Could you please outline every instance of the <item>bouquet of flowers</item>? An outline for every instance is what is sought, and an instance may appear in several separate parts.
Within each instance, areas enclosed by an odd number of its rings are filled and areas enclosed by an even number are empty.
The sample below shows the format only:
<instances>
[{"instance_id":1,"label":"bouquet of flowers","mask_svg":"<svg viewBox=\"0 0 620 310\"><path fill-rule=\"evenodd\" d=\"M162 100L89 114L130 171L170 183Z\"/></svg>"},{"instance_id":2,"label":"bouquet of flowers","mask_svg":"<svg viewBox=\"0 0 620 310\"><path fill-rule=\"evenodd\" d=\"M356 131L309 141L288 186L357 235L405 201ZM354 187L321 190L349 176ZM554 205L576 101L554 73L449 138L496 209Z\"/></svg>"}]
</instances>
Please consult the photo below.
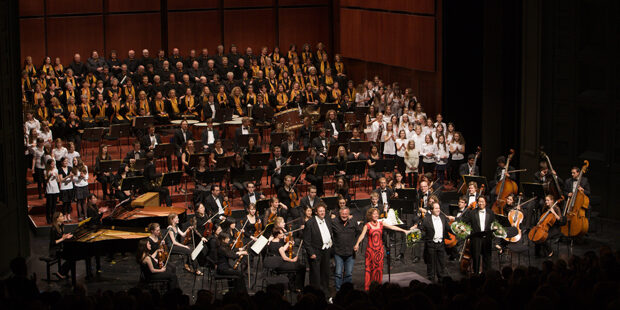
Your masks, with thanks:
<instances>
[{"instance_id":1,"label":"bouquet of flowers","mask_svg":"<svg viewBox=\"0 0 620 310\"><path fill-rule=\"evenodd\" d=\"M472 230L471 226L465 223L465 222L460 221L456 222L456 221L451 224L451 229L457 238L461 239L465 239L466 238L470 235Z\"/></svg>"},{"instance_id":2,"label":"bouquet of flowers","mask_svg":"<svg viewBox=\"0 0 620 310\"><path fill-rule=\"evenodd\" d=\"M421 232L418 228L411 230L407 235L406 241L407 245L407 247L411 247L417 242L421 240L422 236Z\"/></svg>"},{"instance_id":3,"label":"bouquet of flowers","mask_svg":"<svg viewBox=\"0 0 620 310\"><path fill-rule=\"evenodd\" d=\"M491 230L493 231L493 235L497 238L505 238L507 237L507 233L505 229L499 222L495 221L491 223Z\"/></svg>"}]
</instances>

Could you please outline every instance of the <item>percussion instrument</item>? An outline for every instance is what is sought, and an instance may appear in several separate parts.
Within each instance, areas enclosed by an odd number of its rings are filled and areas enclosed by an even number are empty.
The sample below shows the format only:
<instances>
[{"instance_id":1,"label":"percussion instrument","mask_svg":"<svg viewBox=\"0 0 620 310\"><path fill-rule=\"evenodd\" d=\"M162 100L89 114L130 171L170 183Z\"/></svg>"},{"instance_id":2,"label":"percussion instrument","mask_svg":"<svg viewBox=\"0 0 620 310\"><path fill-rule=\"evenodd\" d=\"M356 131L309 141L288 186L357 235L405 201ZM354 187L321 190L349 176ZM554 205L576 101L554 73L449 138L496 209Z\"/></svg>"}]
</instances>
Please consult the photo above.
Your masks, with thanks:
<instances>
[{"instance_id":1,"label":"percussion instrument","mask_svg":"<svg viewBox=\"0 0 620 310\"><path fill-rule=\"evenodd\" d=\"M294 130L303 127L303 121L301 117L299 109L294 108L283 111L274 114L274 118L277 123L283 123L286 130Z\"/></svg>"}]
</instances>

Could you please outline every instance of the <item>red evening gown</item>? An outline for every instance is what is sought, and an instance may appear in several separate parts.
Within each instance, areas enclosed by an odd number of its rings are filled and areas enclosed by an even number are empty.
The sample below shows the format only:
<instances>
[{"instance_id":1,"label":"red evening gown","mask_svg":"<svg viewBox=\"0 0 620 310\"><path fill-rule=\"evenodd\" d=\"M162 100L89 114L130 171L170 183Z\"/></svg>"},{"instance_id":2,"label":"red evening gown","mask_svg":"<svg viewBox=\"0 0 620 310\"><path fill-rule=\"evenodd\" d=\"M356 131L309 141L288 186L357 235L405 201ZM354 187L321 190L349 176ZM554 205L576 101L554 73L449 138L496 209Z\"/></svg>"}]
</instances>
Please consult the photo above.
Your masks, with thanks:
<instances>
[{"instance_id":1,"label":"red evening gown","mask_svg":"<svg viewBox=\"0 0 620 310\"><path fill-rule=\"evenodd\" d=\"M378 228L372 228L371 224L367 222L368 238L368 244L365 253L365 290L368 290L371 283L375 281L381 283L383 275L383 269L384 249L382 239L383 224L379 221Z\"/></svg>"}]
</instances>

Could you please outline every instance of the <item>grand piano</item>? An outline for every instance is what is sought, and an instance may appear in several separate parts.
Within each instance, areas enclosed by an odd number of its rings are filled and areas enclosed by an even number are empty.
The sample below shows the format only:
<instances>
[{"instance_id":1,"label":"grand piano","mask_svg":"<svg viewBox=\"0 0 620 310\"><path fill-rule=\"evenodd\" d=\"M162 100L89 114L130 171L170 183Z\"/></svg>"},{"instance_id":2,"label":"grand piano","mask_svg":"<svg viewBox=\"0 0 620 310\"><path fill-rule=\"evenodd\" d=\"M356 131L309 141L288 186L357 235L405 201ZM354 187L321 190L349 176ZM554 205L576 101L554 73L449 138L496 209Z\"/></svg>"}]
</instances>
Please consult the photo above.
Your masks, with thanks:
<instances>
[{"instance_id":1,"label":"grand piano","mask_svg":"<svg viewBox=\"0 0 620 310\"><path fill-rule=\"evenodd\" d=\"M173 207L160 206L158 193L152 192L148 192L131 201L128 200L120 203L114 208L109 216L103 218L102 221L104 225L131 227L145 227L154 222L159 223L162 228L168 227L167 219L169 214L174 213L178 215L181 223L186 220L187 208L172 206Z\"/></svg>"},{"instance_id":2,"label":"grand piano","mask_svg":"<svg viewBox=\"0 0 620 310\"><path fill-rule=\"evenodd\" d=\"M72 284L75 285L76 281L76 261L90 259L91 257L102 256L109 253L128 252L134 252L137 248L139 240L146 238L151 234L144 227L140 228L136 227L120 227L97 225L89 225L88 219L79 224L78 228L73 233L73 238L64 241L63 244L62 258L68 261L71 267L71 276Z\"/></svg>"}]
</instances>

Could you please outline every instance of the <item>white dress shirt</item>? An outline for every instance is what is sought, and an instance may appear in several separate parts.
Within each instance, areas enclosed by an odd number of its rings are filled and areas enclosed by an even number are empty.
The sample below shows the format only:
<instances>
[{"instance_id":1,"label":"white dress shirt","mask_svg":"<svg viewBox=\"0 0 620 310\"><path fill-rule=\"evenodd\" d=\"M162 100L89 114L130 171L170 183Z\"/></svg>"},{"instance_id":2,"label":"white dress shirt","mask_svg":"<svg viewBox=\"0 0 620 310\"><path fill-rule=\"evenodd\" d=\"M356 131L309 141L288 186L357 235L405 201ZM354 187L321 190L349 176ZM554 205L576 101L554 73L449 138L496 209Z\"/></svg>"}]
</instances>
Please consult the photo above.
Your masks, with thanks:
<instances>
[{"instance_id":1,"label":"white dress shirt","mask_svg":"<svg viewBox=\"0 0 620 310\"><path fill-rule=\"evenodd\" d=\"M218 197L213 196L214 199L218 207L218 214L223 214L224 212L224 210Z\"/></svg>"},{"instance_id":2,"label":"white dress shirt","mask_svg":"<svg viewBox=\"0 0 620 310\"><path fill-rule=\"evenodd\" d=\"M325 219L321 219L317 216L315 216L321 235L323 243L323 247L322 248L323 250L331 248L332 244L332 240Z\"/></svg>"},{"instance_id":3,"label":"white dress shirt","mask_svg":"<svg viewBox=\"0 0 620 310\"><path fill-rule=\"evenodd\" d=\"M255 204L256 204L256 193L252 193L250 194L249 195L249 199L250 203Z\"/></svg>"},{"instance_id":4,"label":"white dress shirt","mask_svg":"<svg viewBox=\"0 0 620 310\"><path fill-rule=\"evenodd\" d=\"M215 142L213 130L207 129L207 144L213 144Z\"/></svg>"},{"instance_id":5,"label":"white dress shirt","mask_svg":"<svg viewBox=\"0 0 620 310\"><path fill-rule=\"evenodd\" d=\"M479 216L481 231L485 231L485 227L486 213L486 209L482 209L477 212L479 212Z\"/></svg>"},{"instance_id":6,"label":"white dress shirt","mask_svg":"<svg viewBox=\"0 0 620 310\"><path fill-rule=\"evenodd\" d=\"M331 124L333 131L332 135L337 136L338 134L338 132L336 128L336 123L332 121Z\"/></svg>"},{"instance_id":7,"label":"white dress shirt","mask_svg":"<svg viewBox=\"0 0 620 310\"><path fill-rule=\"evenodd\" d=\"M155 147L158 143L157 142L156 136L154 134L149 136L150 140L151 146Z\"/></svg>"},{"instance_id":8,"label":"white dress shirt","mask_svg":"<svg viewBox=\"0 0 620 310\"><path fill-rule=\"evenodd\" d=\"M242 135L247 135L249 134L248 127L242 127Z\"/></svg>"},{"instance_id":9,"label":"white dress shirt","mask_svg":"<svg viewBox=\"0 0 620 310\"><path fill-rule=\"evenodd\" d=\"M443 224L440 217L438 216L432 215L432 220L434 231L433 242L438 243L443 241Z\"/></svg>"}]
</instances>

